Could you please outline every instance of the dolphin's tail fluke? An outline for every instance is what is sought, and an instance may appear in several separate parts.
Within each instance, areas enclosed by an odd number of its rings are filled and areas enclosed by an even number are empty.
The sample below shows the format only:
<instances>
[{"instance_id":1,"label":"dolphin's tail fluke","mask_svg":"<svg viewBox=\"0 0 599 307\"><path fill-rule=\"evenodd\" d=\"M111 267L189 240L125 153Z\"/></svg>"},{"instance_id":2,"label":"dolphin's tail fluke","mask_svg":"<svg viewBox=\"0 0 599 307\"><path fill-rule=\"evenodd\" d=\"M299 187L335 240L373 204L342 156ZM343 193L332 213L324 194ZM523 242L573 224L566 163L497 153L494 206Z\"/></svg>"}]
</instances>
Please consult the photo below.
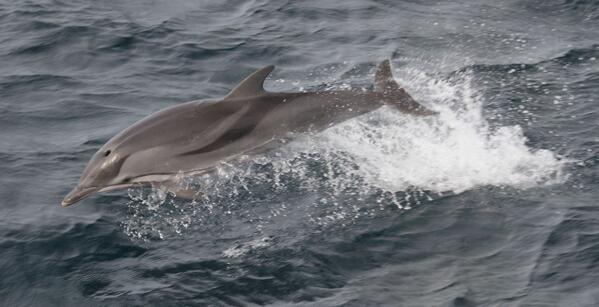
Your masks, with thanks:
<instances>
[{"instance_id":1,"label":"dolphin's tail fluke","mask_svg":"<svg viewBox=\"0 0 599 307\"><path fill-rule=\"evenodd\" d=\"M396 108L402 112L421 116L438 114L437 113L423 106L417 102L402 88L399 85L394 79L392 73L389 60L385 60L379 64L375 76L375 84L374 82L375 91L383 94L383 100L388 104Z\"/></svg>"}]
</instances>

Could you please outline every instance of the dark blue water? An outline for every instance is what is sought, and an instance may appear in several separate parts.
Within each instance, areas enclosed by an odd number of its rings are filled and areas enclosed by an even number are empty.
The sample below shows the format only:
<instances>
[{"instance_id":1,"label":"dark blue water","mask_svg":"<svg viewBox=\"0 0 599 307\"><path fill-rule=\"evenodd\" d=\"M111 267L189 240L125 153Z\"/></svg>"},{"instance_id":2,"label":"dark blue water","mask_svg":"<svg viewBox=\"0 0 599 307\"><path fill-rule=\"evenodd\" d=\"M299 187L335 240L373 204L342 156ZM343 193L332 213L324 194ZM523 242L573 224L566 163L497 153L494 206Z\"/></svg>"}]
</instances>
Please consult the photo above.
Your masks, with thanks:
<instances>
[{"instance_id":1,"label":"dark blue water","mask_svg":"<svg viewBox=\"0 0 599 307\"><path fill-rule=\"evenodd\" d=\"M45 1L5 1L0 4L0 295L1 306L237 306L256 305L347 306L598 306L599 302L599 3L595 1L379 1ZM306 136L288 147L257 157L248 157L239 165L223 165L219 172L196 182L203 195L194 201L181 200L152 189L115 192L95 196L75 206L60 209L60 200L75 184L90 156L114 134L150 113L181 102L222 96L253 70L272 63L278 67L265 86L270 90L318 90L371 84L376 63L391 57L396 78L418 100L440 112L437 119L417 119L385 109L314 135Z\"/></svg>"}]
</instances>

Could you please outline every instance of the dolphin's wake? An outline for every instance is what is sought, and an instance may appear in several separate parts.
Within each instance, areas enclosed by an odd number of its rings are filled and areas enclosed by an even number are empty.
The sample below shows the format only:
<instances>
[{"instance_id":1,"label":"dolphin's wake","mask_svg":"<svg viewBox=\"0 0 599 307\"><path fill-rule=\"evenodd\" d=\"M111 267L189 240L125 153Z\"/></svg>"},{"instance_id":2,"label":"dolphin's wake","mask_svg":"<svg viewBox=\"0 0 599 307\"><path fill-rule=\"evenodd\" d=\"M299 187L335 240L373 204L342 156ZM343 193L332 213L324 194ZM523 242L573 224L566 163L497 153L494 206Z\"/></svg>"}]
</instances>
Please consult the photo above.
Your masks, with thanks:
<instances>
[{"instance_id":1,"label":"dolphin's wake","mask_svg":"<svg viewBox=\"0 0 599 307\"><path fill-rule=\"evenodd\" d=\"M400 82L413 92L423 94L418 100L432 103L441 115L435 118L417 118L390 111L386 107L345 122L316 135L309 135L294 141L284 147L257 157L243 156L235 164L221 164L216 172L193 178L181 178L180 185L197 189L197 197L192 201L179 200L158 188L130 191L129 216L123 223L124 230L131 237L143 239L166 238L179 235L189 230L219 233L255 233L247 240L251 242L270 242L251 245L261 247L272 243L270 235L289 227L291 222L303 225L297 229L344 226L380 214L387 214L391 210L404 210L449 195L453 195L483 186L496 186L520 189L563 182L566 176L563 172L564 161L548 150L528 148L521 126L491 126L482 114L482 101L472 89L468 75L456 76L457 80L442 80L409 71ZM252 249L243 246L228 252L235 254Z\"/></svg>"}]
</instances>

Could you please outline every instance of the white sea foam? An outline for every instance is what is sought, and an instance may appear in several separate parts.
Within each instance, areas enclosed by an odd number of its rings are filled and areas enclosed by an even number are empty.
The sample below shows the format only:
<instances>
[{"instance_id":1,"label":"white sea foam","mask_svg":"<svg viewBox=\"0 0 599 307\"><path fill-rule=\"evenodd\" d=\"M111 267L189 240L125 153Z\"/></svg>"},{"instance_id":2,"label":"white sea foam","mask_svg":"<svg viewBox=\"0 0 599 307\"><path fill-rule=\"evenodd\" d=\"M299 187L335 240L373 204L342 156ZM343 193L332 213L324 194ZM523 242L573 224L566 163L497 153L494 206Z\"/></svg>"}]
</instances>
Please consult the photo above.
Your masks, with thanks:
<instances>
[{"instance_id":1,"label":"white sea foam","mask_svg":"<svg viewBox=\"0 0 599 307\"><path fill-rule=\"evenodd\" d=\"M557 183L565 179L562 173L563 162L552 151L527 147L527 140L520 126L505 126L492 128L482 115L482 103L471 90L469 79L464 77L463 83L452 85L447 82L436 80L419 80L424 76L418 75L409 82L405 80L401 84L411 84L414 93L427 93L417 100L429 102L440 113L437 117L419 118L396 112L388 107L334 127L319 136L322 147L346 152L358 162L363 176L372 184L390 191L404 190L411 187L436 192L450 192L459 193L480 186L488 185L527 188L540 185Z\"/></svg>"},{"instance_id":2,"label":"white sea foam","mask_svg":"<svg viewBox=\"0 0 599 307\"><path fill-rule=\"evenodd\" d=\"M256 239L240 244L236 245L227 249L222 252L223 256L230 258L234 258L242 256L252 251L259 249L265 248L273 244L272 238L268 237L264 237Z\"/></svg>"}]
</instances>

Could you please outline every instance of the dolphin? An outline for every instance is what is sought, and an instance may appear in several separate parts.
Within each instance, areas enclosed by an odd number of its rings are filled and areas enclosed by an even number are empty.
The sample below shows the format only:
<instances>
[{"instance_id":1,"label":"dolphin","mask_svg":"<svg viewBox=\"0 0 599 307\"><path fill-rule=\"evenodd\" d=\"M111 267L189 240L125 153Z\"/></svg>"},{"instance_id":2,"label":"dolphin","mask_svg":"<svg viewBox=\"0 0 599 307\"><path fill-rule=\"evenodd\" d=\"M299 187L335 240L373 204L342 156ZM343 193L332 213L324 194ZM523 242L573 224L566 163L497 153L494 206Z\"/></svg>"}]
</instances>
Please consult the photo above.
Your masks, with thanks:
<instances>
[{"instance_id":1,"label":"dolphin","mask_svg":"<svg viewBox=\"0 0 599 307\"><path fill-rule=\"evenodd\" d=\"M307 92L270 92L265 90L263 85L266 78L274 69L273 65L266 66L247 77L226 96L219 100L192 101L161 110L135 123L114 136L93 155L76 186L62 201L61 206L67 207L94 193L143 185L162 185L174 188L173 182L182 175L201 174L215 169L220 163L232 160L241 155L276 147L279 140L303 133L320 131L339 123L387 105L402 112L421 116L437 114L418 103L402 88L396 83L392 75L389 59L378 65L375 75L374 87L368 90L359 89ZM185 191L173 191L178 196L185 197Z\"/></svg>"}]
</instances>

